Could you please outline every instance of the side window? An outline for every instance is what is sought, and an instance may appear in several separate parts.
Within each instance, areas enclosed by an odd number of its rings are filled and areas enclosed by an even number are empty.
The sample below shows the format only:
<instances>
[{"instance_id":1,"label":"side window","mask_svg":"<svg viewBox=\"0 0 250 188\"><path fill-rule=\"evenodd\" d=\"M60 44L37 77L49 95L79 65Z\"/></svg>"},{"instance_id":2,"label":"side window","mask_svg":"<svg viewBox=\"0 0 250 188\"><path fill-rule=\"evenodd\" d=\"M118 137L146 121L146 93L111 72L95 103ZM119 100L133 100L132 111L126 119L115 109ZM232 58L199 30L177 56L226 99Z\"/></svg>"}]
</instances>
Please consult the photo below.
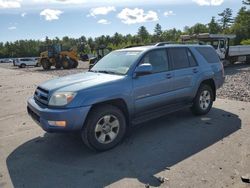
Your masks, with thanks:
<instances>
[{"instance_id":1,"label":"side window","mask_svg":"<svg viewBox=\"0 0 250 188\"><path fill-rule=\"evenodd\" d=\"M189 67L189 60L187 55L186 48L170 48L169 50L169 54L172 61L173 67L173 69L180 69Z\"/></svg>"},{"instance_id":2,"label":"side window","mask_svg":"<svg viewBox=\"0 0 250 188\"><path fill-rule=\"evenodd\" d=\"M148 63L152 65L153 69L153 73L157 73L167 71L169 70L167 54L167 51L164 49L160 49L162 50L157 50L151 51L145 55L145 56L142 60L140 64Z\"/></svg>"},{"instance_id":3,"label":"side window","mask_svg":"<svg viewBox=\"0 0 250 188\"><path fill-rule=\"evenodd\" d=\"M220 62L219 56L218 55L214 49L209 47L197 47L196 49L205 59L208 63L216 63Z\"/></svg>"},{"instance_id":4,"label":"side window","mask_svg":"<svg viewBox=\"0 0 250 188\"><path fill-rule=\"evenodd\" d=\"M197 66L197 63L193 55L190 51L190 50L187 49L187 51L189 62L191 67Z\"/></svg>"}]
</instances>

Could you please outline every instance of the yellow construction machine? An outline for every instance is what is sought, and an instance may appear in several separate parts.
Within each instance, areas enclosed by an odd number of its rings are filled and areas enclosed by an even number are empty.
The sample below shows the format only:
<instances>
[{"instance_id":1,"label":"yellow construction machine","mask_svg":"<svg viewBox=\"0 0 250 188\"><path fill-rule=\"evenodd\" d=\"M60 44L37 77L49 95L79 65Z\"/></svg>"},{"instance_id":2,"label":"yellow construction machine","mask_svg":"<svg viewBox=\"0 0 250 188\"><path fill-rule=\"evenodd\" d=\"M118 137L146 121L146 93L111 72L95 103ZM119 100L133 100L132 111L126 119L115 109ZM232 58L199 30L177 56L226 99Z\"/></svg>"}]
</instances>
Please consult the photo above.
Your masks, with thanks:
<instances>
[{"instance_id":1,"label":"yellow construction machine","mask_svg":"<svg viewBox=\"0 0 250 188\"><path fill-rule=\"evenodd\" d=\"M77 68L78 64L78 59L77 52L74 50L62 50L62 46L59 44L54 44L52 45L44 46L42 47L43 49L41 53L40 52L40 57L38 61L38 64L42 66L44 70L48 70L52 67L50 66L55 66L56 69L60 69L61 68L66 69Z\"/></svg>"}]
</instances>

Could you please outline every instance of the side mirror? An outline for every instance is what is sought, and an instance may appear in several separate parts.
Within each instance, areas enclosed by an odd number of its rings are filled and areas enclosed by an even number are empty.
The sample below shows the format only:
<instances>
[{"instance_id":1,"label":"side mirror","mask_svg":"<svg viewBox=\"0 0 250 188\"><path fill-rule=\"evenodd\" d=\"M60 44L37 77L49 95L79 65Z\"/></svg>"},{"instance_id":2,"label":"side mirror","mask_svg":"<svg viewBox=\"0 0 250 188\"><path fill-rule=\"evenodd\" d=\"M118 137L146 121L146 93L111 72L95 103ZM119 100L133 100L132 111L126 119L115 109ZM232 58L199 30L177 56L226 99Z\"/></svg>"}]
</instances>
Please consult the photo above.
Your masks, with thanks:
<instances>
[{"instance_id":1,"label":"side mirror","mask_svg":"<svg viewBox=\"0 0 250 188\"><path fill-rule=\"evenodd\" d=\"M153 69L152 65L148 63L146 63L139 65L135 70L135 76L140 76L150 74L152 73Z\"/></svg>"}]
</instances>

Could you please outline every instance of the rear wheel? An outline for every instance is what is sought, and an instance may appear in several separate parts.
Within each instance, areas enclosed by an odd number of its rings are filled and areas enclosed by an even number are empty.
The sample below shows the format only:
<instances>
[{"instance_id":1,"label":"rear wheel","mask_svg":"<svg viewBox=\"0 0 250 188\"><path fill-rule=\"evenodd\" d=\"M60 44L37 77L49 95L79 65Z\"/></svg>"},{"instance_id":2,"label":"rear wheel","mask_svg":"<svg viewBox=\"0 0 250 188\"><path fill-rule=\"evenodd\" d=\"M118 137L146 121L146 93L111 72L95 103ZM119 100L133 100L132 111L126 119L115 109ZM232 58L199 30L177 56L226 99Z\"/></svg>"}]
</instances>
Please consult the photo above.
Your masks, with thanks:
<instances>
[{"instance_id":1,"label":"rear wheel","mask_svg":"<svg viewBox=\"0 0 250 188\"><path fill-rule=\"evenodd\" d=\"M23 63L18 67L23 68L27 67L25 66L27 65Z\"/></svg>"},{"instance_id":2,"label":"rear wheel","mask_svg":"<svg viewBox=\"0 0 250 188\"><path fill-rule=\"evenodd\" d=\"M71 60L73 63L72 68L77 68L78 66L78 61L76 60L72 60L71 58Z\"/></svg>"},{"instance_id":3,"label":"rear wheel","mask_svg":"<svg viewBox=\"0 0 250 188\"><path fill-rule=\"evenodd\" d=\"M62 67L65 69L70 69L72 66L72 64L69 59L65 57L65 58L62 59Z\"/></svg>"},{"instance_id":4,"label":"rear wheel","mask_svg":"<svg viewBox=\"0 0 250 188\"><path fill-rule=\"evenodd\" d=\"M99 151L104 151L112 148L116 146L123 138L125 134L126 130L126 121L124 115L117 107L110 105L105 105L96 108L91 111L85 124L81 134L84 142L89 148Z\"/></svg>"},{"instance_id":5,"label":"rear wheel","mask_svg":"<svg viewBox=\"0 0 250 188\"><path fill-rule=\"evenodd\" d=\"M198 90L198 91L194 100L193 106L191 108L192 112L196 115L203 115L207 114L210 110L213 104L213 100L214 98L212 89L209 85L203 84L202 84Z\"/></svg>"},{"instance_id":6,"label":"rear wheel","mask_svg":"<svg viewBox=\"0 0 250 188\"><path fill-rule=\"evenodd\" d=\"M42 59L41 62L41 64L44 70L50 70L51 66L51 64L49 60L47 59Z\"/></svg>"},{"instance_id":7,"label":"rear wheel","mask_svg":"<svg viewBox=\"0 0 250 188\"><path fill-rule=\"evenodd\" d=\"M60 61L57 61L55 65L56 70L57 69L61 69L62 65Z\"/></svg>"}]
</instances>

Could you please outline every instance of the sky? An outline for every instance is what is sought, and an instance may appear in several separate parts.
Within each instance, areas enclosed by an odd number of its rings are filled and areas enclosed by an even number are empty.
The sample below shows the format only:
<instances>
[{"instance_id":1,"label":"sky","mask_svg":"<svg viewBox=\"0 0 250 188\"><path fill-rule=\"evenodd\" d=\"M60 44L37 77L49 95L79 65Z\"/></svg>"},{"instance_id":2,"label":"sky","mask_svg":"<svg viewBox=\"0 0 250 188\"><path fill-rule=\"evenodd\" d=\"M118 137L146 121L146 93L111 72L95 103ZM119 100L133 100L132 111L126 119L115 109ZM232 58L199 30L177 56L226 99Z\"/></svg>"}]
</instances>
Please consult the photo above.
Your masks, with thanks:
<instances>
[{"instance_id":1,"label":"sky","mask_svg":"<svg viewBox=\"0 0 250 188\"><path fill-rule=\"evenodd\" d=\"M123 34L136 34L140 26L145 25L149 32L153 33L154 28L157 23L161 25L163 30L174 28L182 30L186 26L191 26L198 22L206 25L214 15L218 20L218 13L222 12L225 8L231 8L235 17L242 4L242 0L0 0L0 42L12 41L24 39L29 39L44 40L47 35L50 38L67 36L77 38L82 36L91 37L97 37L103 35L112 35L116 32Z\"/></svg>"}]
</instances>

